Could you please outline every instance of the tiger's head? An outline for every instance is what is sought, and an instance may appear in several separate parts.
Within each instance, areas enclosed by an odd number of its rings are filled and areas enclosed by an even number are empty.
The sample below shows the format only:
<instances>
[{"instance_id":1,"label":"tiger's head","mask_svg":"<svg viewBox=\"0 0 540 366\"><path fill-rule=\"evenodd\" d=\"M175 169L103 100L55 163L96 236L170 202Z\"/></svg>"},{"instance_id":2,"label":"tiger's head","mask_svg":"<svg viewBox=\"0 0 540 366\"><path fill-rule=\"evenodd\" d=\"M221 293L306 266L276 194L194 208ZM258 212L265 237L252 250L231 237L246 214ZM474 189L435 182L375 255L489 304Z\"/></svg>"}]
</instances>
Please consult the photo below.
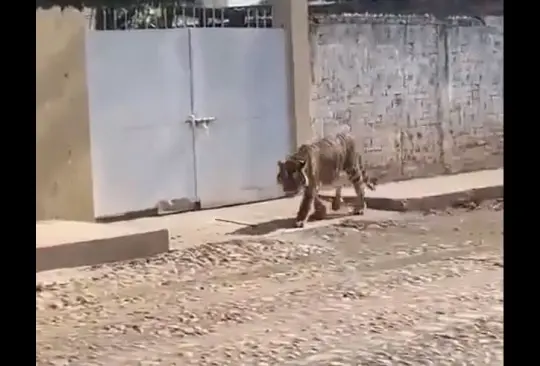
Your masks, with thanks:
<instances>
[{"instance_id":1,"label":"tiger's head","mask_svg":"<svg viewBox=\"0 0 540 366\"><path fill-rule=\"evenodd\" d=\"M305 168L306 162L304 161L286 160L285 162L281 161L278 161L278 166L277 183L281 185L283 190L285 194L290 195L294 195L300 192L305 185L307 185L307 178L305 172Z\"/></svg>"}]
</instances>

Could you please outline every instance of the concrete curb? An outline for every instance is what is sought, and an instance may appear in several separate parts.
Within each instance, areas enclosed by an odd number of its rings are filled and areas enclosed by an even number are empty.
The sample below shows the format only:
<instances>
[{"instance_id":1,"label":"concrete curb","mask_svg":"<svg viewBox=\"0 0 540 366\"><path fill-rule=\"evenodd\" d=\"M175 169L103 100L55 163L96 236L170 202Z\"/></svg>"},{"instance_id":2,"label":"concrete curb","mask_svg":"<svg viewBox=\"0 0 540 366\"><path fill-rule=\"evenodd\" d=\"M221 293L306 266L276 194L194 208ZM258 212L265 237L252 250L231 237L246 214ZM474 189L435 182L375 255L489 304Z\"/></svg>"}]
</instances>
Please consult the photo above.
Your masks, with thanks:
<instances>
[{"instance_id":1,"label":"concrete curb","mask_svg":"<svg viewBox=\"0 0 540 366\"><path fill-rule=\"evenodd\" d=\"M171 248L180 249L207 242L247 235L252 237L274 232L279 232L287 226L296 211L301 197L295 199L281 200L160 217L141 219L124 223L108 224L87 223L63 221L36 223L36 272L65 268L93 265L153 256L167 251ZM390 183L379 186L375 192L368 192L366 199L368 208L376 211L367 210L366 215L399 215L399 212L439 210L457 206L472 206L486 200L503 198L503 169L492 170ZM350 205L354 198L354 190L348 187L342 197ZM332 199L333 193L331 189L320 197L326 200ZM341 213L335 213L335 219L343 218ZM331 224L327 219L321 225ZM313 222L310 227L320 224Z\"/></svg>"},{"instance_id":2,"label":"concrete curb","mask_svg":"<svg viewBox=\"0 0 540 366\"><path fill-rule=\"evenodd\" d=\"M504 198L504 193L503 184L499 185L477 188L437 195L409 198L395 198L373 197L366 197L366 204L368 208L378 210L406 212L407 211L419 211L440 210L452 207L460 206L470 202L479 203L486 200ZM354 197L342 197L347 204L352 204Z\"/></svg>"},{"instance_id":3,"label":"concrete curb","mask_svg":"<svg viewBox=\"0 0 540 366\"><path fill-rule=\"evenodd\" d=\"M167 229L161 229L148 232L141 232L88 240L84 240L59 243L47 243L36 247L36 272L58 269L101 264L111 262L122 261L151 256L169 251L169 234Z\"/></svg>"}]
</instances>

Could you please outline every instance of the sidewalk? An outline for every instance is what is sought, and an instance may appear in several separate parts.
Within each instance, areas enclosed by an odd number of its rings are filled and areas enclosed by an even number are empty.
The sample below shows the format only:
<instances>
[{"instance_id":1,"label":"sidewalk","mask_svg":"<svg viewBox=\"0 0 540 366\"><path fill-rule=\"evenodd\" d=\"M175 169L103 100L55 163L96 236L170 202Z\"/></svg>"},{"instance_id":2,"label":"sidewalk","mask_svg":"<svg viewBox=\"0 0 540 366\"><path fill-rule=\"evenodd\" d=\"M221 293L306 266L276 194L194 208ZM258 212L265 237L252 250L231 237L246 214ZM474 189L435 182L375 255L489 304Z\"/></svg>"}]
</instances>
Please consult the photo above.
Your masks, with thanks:
<instances>
[{"instance_id":1,"label":"sidewalk","mask_svg":"<svg viewBox=\"0 0 540 366\"><path fill-rule=\"evenodd\" d=\"M375 191L367 191L367 204L369 208L382 210L403 211L421 211L433 209L443 209L461 201L480 201L503 197L503 169L496 169L451 175L389 183L378 186ZM344 200L348 202L354 199L355 194L353 188L345 188L343 192ZM327 191L321 195L328 197L333 196L333 192Z\"/></svg>"},{"instance_id":2,"label":"sidewalk","mask_svg":"<svg viewBox=\"0 0 540 366\"><path fill-rule=\"evenodd\" d=\"M36 272L60 268L64 268L98 264L108 262L152 256L169 250L169 232L164 228L149 230L142 230L130 225L113 225L57 220L36 222Z\"/></svg>"},{"instance_id":3,"label":"sidewalk","mask_svg":"<svg viewBox=\"0 0 540 366\"><path fill-rule=\"evenodd\" d=\"M105 224L62 222L55 222L54 235L46 234L43 223L37 223L38 231L36 237L37 253L47 247L49 251L54 247L54 253L48 255L48 265L39 265L36 261L36 271L55 268L94 264L98 261L102 262L146 256L172 249L179 249L197 245L202 243L256 235L278 234L280 232L301 229L291 229L292 221L298 207L300 197L208 210ZM379 186L376 191L367 193L368 209L362 219L371 221L386 220L399 217L399 211L443 208L461 200L482 200L502 197L503 179L503 169L498 169L462 174L390 183ZM341 212L329 214L330 220L309 223L306 228L327 225L346 216L347 207ZM346 202L354 197L352 190L345 189L344 194ZM100 255L89 255L100 247ZM85 259L92 259L91 263L80 263ZM167 230L170 239L167 244L165 239ZM79 258L69 265L69 258ZM333 192L323 192L329 196ZM99 247L95 242L100 241ZM81 237L83 229L85 234Z\"/></svg>"},{"instance_id":4,"label":"sidewalk","mask_svg":"<svg viewBox=\"0 0 540 366\"><path fill-rule=\"evenodd\" d=\"M165 227L169 230L172 248L178 249L204 242L219 240L231 235L263 235L290 229L301 198L290 198L210 210L199 211L167 216L139 219L128 222L142 230L154 230ZM483 200L502 197L503 169L461 174L388 183L381 185L374 191L367 191L367 200L368 209L363 218L367 220L382 220L400 215L396 211L441 209L450 206L454 202L466 199ZM327 225L336 219L346 216L348 208L344 207L342 211L334 214L329 209L329 217L335 219L309 223L306 228L322 225ZM352 188L343 189L344 201L349 201L355 196ZM332 191L324 192L327 197L334 195Z\"/></svg>"},{"instance_id":5,"label":"sidewalk","mask_svg":"<svg viewBox=\"0 0 540 366\"><path fill-rule=\"evenodd\" d=\"M293 228L294 219L300 202L300 197L290 198L210 210L199 211L167 216L137 219L129 223L141 230L157 230L164 227L169 231L171 249L182 249L208 242L230 239L234 237L239 237L276 234L286 231L301 230ZM373 221L389 219L398 216L400 213L387 211L366 210L364 219ZM305 228L328 225L348 215L345 207L342 212L334 213L329 210L329 219L323 221L311 222Z\"/></svg>"}]
</instances>

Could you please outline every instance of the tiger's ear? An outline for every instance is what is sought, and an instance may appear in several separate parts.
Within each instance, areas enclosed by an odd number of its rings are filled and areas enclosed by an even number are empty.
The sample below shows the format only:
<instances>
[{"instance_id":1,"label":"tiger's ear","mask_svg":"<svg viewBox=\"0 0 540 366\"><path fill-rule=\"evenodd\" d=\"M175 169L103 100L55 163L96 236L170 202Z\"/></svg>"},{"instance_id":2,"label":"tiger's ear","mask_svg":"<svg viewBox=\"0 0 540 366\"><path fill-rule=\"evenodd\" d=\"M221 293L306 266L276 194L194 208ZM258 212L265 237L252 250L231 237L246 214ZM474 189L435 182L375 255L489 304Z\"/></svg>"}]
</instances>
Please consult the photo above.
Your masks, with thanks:
<instances>
[{"instance_id":1,"label":"tiger's ear","mask_svg":"<svg viewBox=\"0 0 540 366\"><path fill-rule=\"evenodd\" d=\"M281 168L283 167L284 163L283 161L279 160L277 163L278 167Z\"/></svg>"}]
</instances>

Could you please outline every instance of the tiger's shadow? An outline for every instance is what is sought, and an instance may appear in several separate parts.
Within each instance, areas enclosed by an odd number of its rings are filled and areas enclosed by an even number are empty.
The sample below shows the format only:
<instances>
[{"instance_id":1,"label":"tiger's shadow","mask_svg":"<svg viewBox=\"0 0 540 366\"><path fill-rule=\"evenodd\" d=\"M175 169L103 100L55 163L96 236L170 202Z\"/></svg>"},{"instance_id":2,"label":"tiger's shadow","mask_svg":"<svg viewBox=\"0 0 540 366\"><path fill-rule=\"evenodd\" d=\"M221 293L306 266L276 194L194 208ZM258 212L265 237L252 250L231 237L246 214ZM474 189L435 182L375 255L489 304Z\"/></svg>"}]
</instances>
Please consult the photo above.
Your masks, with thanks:
<instances>
[{"instance_id":1,"label":"tiger's shadow","mask_svg":"<svg viewBox=\"0 0 540 366\"><path fill-rule=\"evenodd\" d=\"M234 231L227 234L228 235L245 235L256 236L265 235L281 229L294 229L295 217L290 217L292 218L270 220L269 221L240 228ZM310 217L308 221L309 222L321 221L330 220L347 216L349 216L349 214L345 212L333 212L326 215L325 219L321 220L316 220Z\"/></svg>"}]
</instances>

